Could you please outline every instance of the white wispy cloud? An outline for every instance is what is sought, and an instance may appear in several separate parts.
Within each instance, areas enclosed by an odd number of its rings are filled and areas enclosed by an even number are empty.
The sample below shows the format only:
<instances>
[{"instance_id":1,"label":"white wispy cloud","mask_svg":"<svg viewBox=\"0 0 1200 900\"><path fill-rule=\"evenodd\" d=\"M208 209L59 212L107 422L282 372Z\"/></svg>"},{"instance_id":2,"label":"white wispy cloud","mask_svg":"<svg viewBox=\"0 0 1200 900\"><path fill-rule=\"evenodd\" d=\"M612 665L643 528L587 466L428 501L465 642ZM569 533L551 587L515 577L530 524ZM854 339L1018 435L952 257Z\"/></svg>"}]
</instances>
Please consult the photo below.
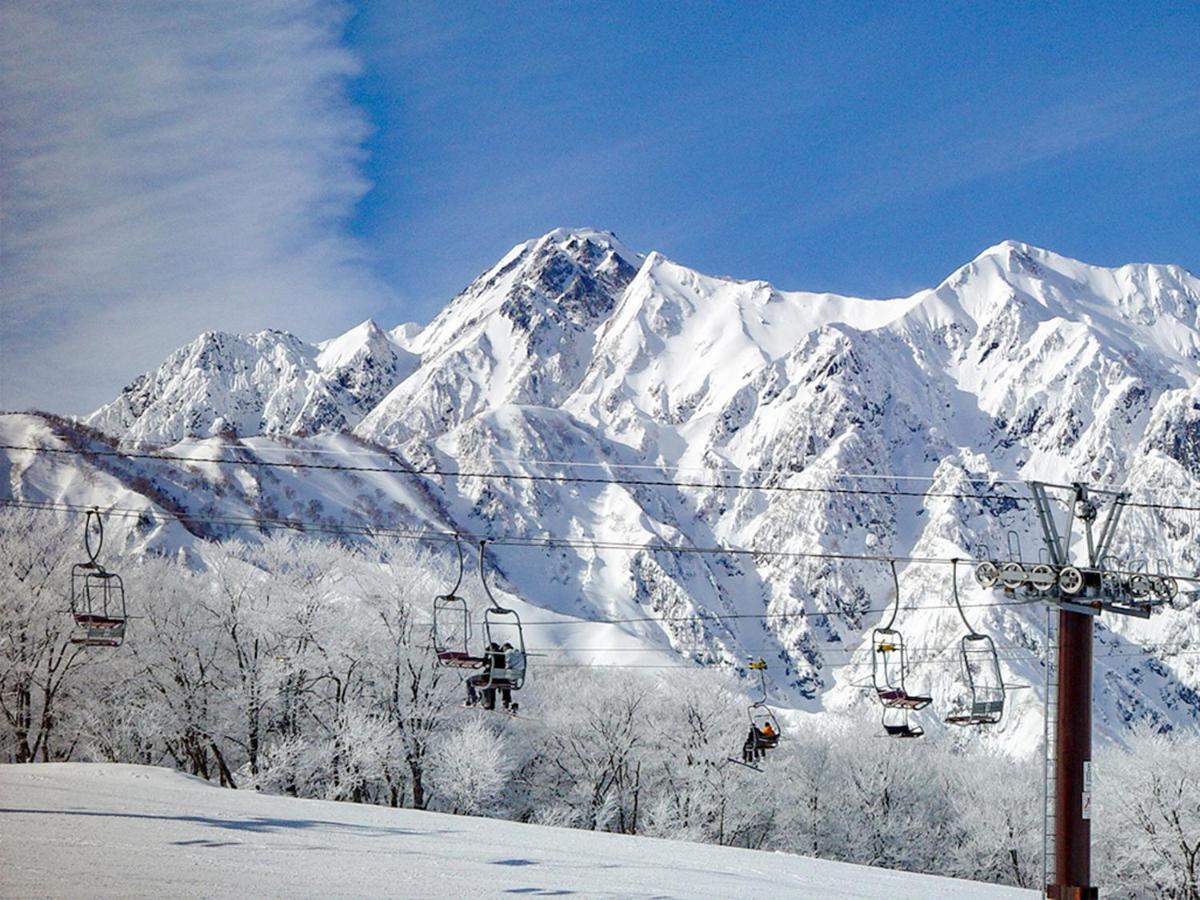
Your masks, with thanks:
<instances>
[{"instance_id":1,"label":"white wispy cloud","mask_svg":"<svg viewBox=\"0 0 1200 900\"><path fill-rule=\"evenodd\" d=\"M322 338L382 305L379 291L344 225L367 186L359 171L367 123L345 94L358 63L339 43L346 10L325 0L226 0L57 2L16 0L0 10L0 407L85 411L110 398L131 377L156 365L169 350L205 329L244 330L279 327Z\"/></svg>"}]
</instances>

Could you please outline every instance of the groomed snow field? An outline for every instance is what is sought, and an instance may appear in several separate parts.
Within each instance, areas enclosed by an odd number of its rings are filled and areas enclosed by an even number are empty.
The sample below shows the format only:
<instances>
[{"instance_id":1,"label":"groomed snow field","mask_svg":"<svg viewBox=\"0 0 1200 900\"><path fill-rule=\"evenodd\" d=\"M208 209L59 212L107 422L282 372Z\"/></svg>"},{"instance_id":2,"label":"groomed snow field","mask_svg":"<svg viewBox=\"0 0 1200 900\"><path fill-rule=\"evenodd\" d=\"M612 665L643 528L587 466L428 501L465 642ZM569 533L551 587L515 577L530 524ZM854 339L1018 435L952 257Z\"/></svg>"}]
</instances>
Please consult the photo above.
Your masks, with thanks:
<instances>
[{"instance_id":1,"label":"groomed snow field","mask_svg":"<svg viewBox=\"0 0 1200 900\"><path fill-rule=\"evenodd\" d=\"M842 898L1028 900L1036 895L1022 890L817 860L792 855L513 823L505 821L227 790L167 769L127 765L67 763L0 766L0 894L6 897L296 897L366 897L457 898L565 896L584 898Z\"/></svg>"}]
</instances>

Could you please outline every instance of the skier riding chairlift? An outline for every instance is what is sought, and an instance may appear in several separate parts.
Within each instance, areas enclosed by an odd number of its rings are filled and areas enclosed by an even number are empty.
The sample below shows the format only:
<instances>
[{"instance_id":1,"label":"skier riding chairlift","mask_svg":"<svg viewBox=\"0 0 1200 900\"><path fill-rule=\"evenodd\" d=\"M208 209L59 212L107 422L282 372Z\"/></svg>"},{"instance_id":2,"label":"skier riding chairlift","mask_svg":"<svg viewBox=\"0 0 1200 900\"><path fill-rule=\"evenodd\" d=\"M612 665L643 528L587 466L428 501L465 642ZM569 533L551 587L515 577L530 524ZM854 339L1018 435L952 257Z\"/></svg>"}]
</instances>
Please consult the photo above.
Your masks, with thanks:
<instances>
[{"instance_id":1,"label":"skier riding chairlift","mask_svg":"<svg viewBox=\"0 0 1200 900\"><path fill-rule=\"evenodd\" d=\"M480 579L491 606L485 610L483 619L484 641L487 649L481 662L484 671L467 678L468 706L478 703L478 689L483 691L483 709L495 710L496 691L499 690L504 708L515 714L519 705L512 702L512 692L522 689L526 676L527 660L523 631L519 616L515 611L499 606L490 590L484 572L486 541L480 541ZM511 635L514 641L506 640L501 644L496 632Z\"/></svg>"},{"instance_id":2,"label":"skier riding chairlift","mask_svg":"<svg viewBox=\"0 0 1200 900\"><path fill-rule=\"evenodd\" d=\"M778 747L779 734L772 726L771 721L765 721L760 728L752 724L743 747L743 762L752 763L765 757L767 750Z\"/></svg>"},{"instance_id":3,"label":"skier riding chairlift","mask_svg":"<svg viewBox=\"0 0 1200 900\"><path fill-rule=\"evenodd\" d=\"M493 641L487 647L479 665L484 671L466 678L467 700L466 706L476 706L479 702L481 689L483 700L483 709L494 710L496 699L496 688L493 676L497 670L504 668L504 650ZM511 695L505 690L505 708L511 705Z\"/></svg>"},{"instance_id":4,"label":"skier riding chairlift","mask_svg":"<svg viewBox=\"0 0 1200 900\"><path fill-rule=\"evenodd\" d=\"M765 757L766 751L777 748L781 734L781 729L777 718L766 702L767 694L765 680L766 662L762 658L750 661L749 668L759 673L761 698L751 704L748 711L749 719L749 730L742 749L742 761L749 764Z\"/></svg>"}]
</instances>

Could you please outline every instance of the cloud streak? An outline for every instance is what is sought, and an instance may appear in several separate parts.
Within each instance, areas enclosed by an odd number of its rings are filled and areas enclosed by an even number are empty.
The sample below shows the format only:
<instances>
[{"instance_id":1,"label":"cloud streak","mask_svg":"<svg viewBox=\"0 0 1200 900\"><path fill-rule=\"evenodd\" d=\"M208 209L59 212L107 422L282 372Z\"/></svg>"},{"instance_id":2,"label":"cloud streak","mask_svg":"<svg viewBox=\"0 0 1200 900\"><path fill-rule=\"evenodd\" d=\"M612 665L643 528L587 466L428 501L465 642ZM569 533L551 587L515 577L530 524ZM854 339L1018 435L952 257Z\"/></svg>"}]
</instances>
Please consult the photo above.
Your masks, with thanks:
<instances>
[{"instance_id":1,"label":"cloud streak","mask_svg":"<svg viewBox=\"0 0 1200 900\"><path fill-rule=\"evenodd\" d=\"M237 4L206 0L177 4L135 0L84 3L18 2L5 4L0 30L0 407L83 412L110 398L122 384L204 329L249 330L280 326L309 337L325 337L383 305L382 290L369 276L360 247L347 235L346 223L368 186L360 173L367 123L344 93L359 64L340 44L344 10L323 0L258 0Z\"/></svg>"}]
</instances>

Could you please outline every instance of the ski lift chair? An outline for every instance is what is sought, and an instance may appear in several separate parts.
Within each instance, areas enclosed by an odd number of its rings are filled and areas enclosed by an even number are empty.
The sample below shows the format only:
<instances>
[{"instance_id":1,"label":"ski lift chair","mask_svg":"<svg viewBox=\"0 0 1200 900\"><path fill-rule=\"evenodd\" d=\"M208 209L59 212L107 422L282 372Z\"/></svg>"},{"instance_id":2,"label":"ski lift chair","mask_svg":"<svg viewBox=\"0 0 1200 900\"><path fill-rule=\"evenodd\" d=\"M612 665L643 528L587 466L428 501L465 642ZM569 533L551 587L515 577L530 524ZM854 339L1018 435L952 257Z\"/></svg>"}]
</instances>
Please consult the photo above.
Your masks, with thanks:
<instances>
[{"instance_id":1,"label":"ski lift chair","mask_svg":"<svg viewBox=\"0 0 1200 900\"><path fill-rule=\"evenodd\" d=\"M750 725L756 735L756 741L764 750L777 748L782 732L778 718L767 702L767 690L765 680L765 672L768 668L764 658L750 661L749 668L759 673L761 697L748 707L748 712Z\"/></svg>"},{"instance_id":2,"label":"ski lift chair","mask_svg":"<svg viewBox=\"0 0 1200 900\"><path fill-rule=\"evenodd\" d=\"M882 716L882 724L886 736L898 738L918 738L923 736L925 732L921 726L912 722L908 709L883 707Z\"/></svg>"},{"instance_id":3,"label":"ski lift chair","mask_svg":"<svg viewBox=\"0 0 1200 900\"><path fill-rule=\"evenodd\" d=\"M85 522L85 548L89 558L87 562L72 565L70 602L71 611L77 630L70 638L71 643L83 646L118 647L123 643L127 621L127 614L123 582L119 575L108 571L97 561L103 542L103 527L98 508L87 511ZM92 548L92 527L94 523L96 534L96 547Z\"/></svg>"},{"instance_id":4,"label":"ski lift chair","mask_svg":"<svg viewBox=\"0 0 1200 900\"><path fill-rule=\"evenodd\" d=\"M957 560L952 560L952 577L954 602L968 632L960 641L960 660L961 688L945 721L949 724L964 726L978 726L998 724L1001 720L1005 709L1006 691L998 656L993 640L987 635L974 631L963 610L957 590Z\"/></svg>"},{"instance_id":5,"label":"ski lift chair","mask_svg":"<svg viewBox=\"0 0 1200 900\"><path fill-rule=\"evenodd\" d=\"M907 651L902 634L893 627L899 611L900 591L895 561L889 561L895 592L895 598L891 616L884 626L874 629L872 633L872 682L882 706L886 709L920 710L930 705L932 698L926 695L909 693L906 683L908 664Z\"/></svg>"},{"instance_id":6,"label":"ski lift chair","mask_svg":"<svg viewBox=\"0 0 1200 900\"><path fill-rule=\"evenodd\" d=\"M762 658L750 661L749 668L759 673L760 698L751 703L748 708L749 730L742 749L742 763L748 765L764 757L767 751L777 748L782 732L778 718L767 702L767 692L765 680L766 662Z\"/></svg>"},{"instance_id":7,"label":"ski lift chair","mask_svg":"<svg viewBox=\"0 0 1200 900\"><path fill-rule=\"evenodd\" d=\"M455 534L455 539L460 566L457 579L453 587L446 594L435 596L433 603L433 617L431 631L432 643L440 665L456 668L480 668L484 663L484 658L471 655L469 651L470 629L469 609L465 599L457 594L462 581L464 570L464 555L460 538Z\"/></svg>"},{"instance_id":8,"label":"ski lift chair","mask_svg":"<svg viewBox=\"0 0 1200 900\"><path fill-rule=\"evenodd\" d=\"M960 646L960 658L963 688L945 721L949 724L968 726L992 725L1000 722L1004 712L1006 691L993 641L989 636L981 634L970 634L963 637Z\"/></svg>"},{"instance_id":9,"label":"ski lift chair","mask_svg":"<svg viewBox=\"0 0 1200 900\"><path fill-rule=\"evenodd\" d=\"M492 664L487 670L487 679L480 687L514 691L522 689L526 678L527 654L523 630L519 614L514 610L501 607L496 601L486 580L484 566L486 541L481 541L479 563L480 579L487 597L491 605L484 612L483 623L484 653L498 654L490 648L508 645L510 649L493 657Z\"/></svg>"},{"instance_id":10,"label":"ski lift chair","mask_svg":"<svg viewBox=\"0 0 1200 900\"><path fill-rule=\"evenodd\" d=\"M485 653L497 653L489 648L510 646L511 650L499 652L499 656L487 671L487 681L482 687L518 690L524 685L527 665L527 658L522 626L518 615L515 611L496 606L486 609L484 615L484 633Z\"/></svg>"},{"instance_id":11,"label":"ski lift chair","mask_svg":"<svg viewBox=\"0 0 1200 900\"><path fill-rule=\"evenodd\" d=\"M874 686L881 704L886 708L915 711L923 709L931 704L932 696L910 693L906 685L908 662L903 636L895 629L886 627L873 630L872 673Z\"/></svg>"}]
</instances>

